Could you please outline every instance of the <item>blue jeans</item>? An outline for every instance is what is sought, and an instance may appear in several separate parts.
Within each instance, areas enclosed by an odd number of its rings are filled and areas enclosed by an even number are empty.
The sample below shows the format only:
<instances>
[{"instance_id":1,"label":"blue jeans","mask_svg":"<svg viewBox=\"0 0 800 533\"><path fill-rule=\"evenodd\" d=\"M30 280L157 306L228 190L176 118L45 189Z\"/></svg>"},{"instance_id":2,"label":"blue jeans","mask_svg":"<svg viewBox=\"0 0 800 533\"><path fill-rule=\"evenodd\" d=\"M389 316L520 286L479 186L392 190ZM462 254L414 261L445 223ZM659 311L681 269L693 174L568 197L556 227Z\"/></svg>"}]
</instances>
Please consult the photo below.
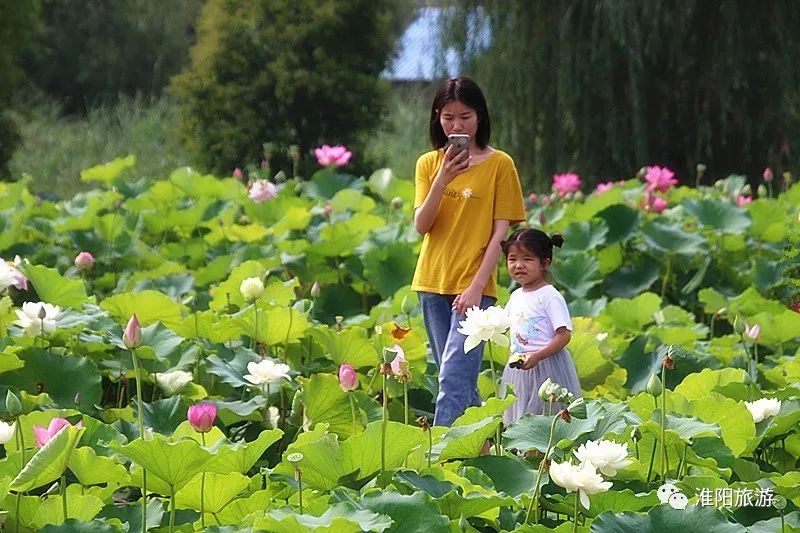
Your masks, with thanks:
<instances>
[{"instance_id":1,"label":"blue jeans","mask_svg":"<svg viewBox=\"0 0 800 533\"><path fill-rule=\"evenodd\" d=\"M459 314L451 308L456 295L447 295L425 292L418 292L420 302L434 360L439 371L438 381L439 389L435 409L434 425L449 426L470 406L482 404L477 387L477 381L482 361L484 345L483 341L465 355L463 348L466 336L456 331L460 326L459 322L465 320L465 315ZM483 295L479 304L483 310L496 303L496 298Z\"/></svg>"}]
</instances>

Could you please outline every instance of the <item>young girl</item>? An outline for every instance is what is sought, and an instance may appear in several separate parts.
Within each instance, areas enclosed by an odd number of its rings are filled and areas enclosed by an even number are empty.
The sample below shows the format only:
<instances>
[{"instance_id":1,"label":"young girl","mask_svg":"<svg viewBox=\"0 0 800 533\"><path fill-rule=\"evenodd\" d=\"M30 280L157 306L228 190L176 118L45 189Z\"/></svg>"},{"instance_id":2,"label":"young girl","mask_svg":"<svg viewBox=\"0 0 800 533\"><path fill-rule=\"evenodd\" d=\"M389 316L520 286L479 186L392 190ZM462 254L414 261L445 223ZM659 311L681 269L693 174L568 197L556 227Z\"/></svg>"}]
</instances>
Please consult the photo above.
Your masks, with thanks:
<instances>
[{"instance_id":1,"label":"young girl","mask_svg":"<svg viewBox=\"0 0 800 533\"><path fill-rule=\"evenodd\" d=\"M475 82L463 76L445 81L436 92L431 108L429 132L433 150L422 155L416 163L414 226L424 236L411 288L418 292L433 357L439 372L434 424L449 425L471 405L481 405L476 383L484 352L482 344L465 354L463 350L465 336L456 331L468 308L475 306L486 309L496 301L496 268L501 251L500 242L506 237L510 224L524 220L524 206L517 172L511 156L490 146L490 119L484 95ZM450 134L469 135L468 150L457 150L454 145L445 148Z\"/></svg>"},{"instance_id":2,"label":"young girl","mask_svg":"<svg viewBox=\"0 0 800 533\"><path fill-rule=\"evenodd\" d=\"M512 384L517 401L504 412L504 424L508 425L516 421L526 413L542 414L543 402L539 399L538 392L540 386L548 378L569 390L576 398L581 396L581 389L576 370L570 354L565 348L571 338L572 325L565 299L548 281L547 270L552 261L553 246L562 247L563 237L557 234L549 237L542 231L534 229L523 229L516 232L501 245L507 260L508 272L521 286L511 294L506 309L511 318L511 354L522 354L524 361L520 369L505 367L502 379L501 390L505 390L505 384Z\"/></svg>"}]
</instances>

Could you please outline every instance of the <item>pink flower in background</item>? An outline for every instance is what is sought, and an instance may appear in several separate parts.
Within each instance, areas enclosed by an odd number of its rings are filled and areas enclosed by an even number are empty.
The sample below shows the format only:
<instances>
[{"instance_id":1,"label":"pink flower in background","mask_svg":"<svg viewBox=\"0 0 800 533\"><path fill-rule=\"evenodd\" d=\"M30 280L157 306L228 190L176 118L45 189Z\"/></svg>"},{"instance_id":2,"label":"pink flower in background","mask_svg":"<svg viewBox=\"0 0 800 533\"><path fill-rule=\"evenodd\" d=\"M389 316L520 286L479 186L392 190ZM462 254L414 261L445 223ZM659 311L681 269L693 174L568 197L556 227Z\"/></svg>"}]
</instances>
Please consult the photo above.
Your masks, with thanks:
<instances>
[{"instance_id":1,"label":"pink flower in background","mask_svg":"<svg viewBox=\"0 0 800 533\"><path fill-rule=\"evenodd\" d=\"M341 364L339 371L339 380L341 389L346 392L354 390L358 388L359 382L354 368L349 364Z\"/></svg>"},{"instance_id":2,"label":"pink flower in background","mask_svg":"<svg viewBox=\"0 0 800 533\"><path fill-rule=\"evenodd\" d=\"M580 189L581 181L578 175L573 173L567 173L565 174L558 174L553 176L553 182L552 186L555 191L557 191L559 196L565 196L570 193L574 193Z\"/></svg>"},{"instance_id":3,"label":"pink flower in background","mask_svg":"<svg viewBox=\"0 0 800 533\"><path fill-rule=\"evenodd\" d=\"M645 210L660 214L666 209L668 205L667 201L660 197L647 193L645 197L644 208Z\"/></svg>"},{"instance_id":4,"label":"pink flower in background","mask_svg":"<svg viewBox=\"0 0 800 533\"><path fill-rule=\"evenodd\" d=\"M745 327L744 334L751 339L755 340L759 337L760 331L760 327L757 323L750 327L746 322Z\"/></svg>"},{"instance_id":5,"label":"pink flower in background","mask_svg":"<svg viewBox=\"0 0 800 533\"><path fill-rule=\"evenodd\" d=\"M205 433L212 429L217 413L217 408L213 403L207 402L200 402L200 403L190 406L187 415L187 419L196 432Z\"/></svg>"},{"instance_id":6,"label":"pink flower in background","mask_svg":"<svg viewBox=\"0 0 800 533\"><path fill-rule=\"evenodd\" d=\"M249 190L249 198L256 203L262 203L271 199L277 196L277 188L274 184L267 180L256 180L251 186Z\"/></svg>"},{"instance_id":7,"label":"pink flower in background","mask_svg":"<svg viewBox=\"0 0 800 533\"><path fill-rule=\"evenodd\" d=\"M646 190L650 192L654 190L665 192L670 188L679 182L674 178L674 173L666 167L652 166L648 166L646 173L645 180L647 184Z\"/></svg>"},{"instance_id":8,"label":"pink flower in background","mask_svg":"<svg viewBox=\"0 0 800 533\"><path fill-rule=\"evenodd\" d=\"M48 427L46 428L36 425L32 426L35 434L37 448L41 448L55 436L60 431L65 427L72 426L69 421L63 418L57 417L51 420ZM74 427L78 428L82 427L82 422L79 421Z\"/></svg>"},{"instance_id":9,"label":"pink flower in background","mask_svg":"<svg viewBox=\"0 0 800 533\"><path fill-rule=\"evenodd\" d=\"M538 195L535 193L530 193L528 197L529 202L534 203L536 203L538 199Z\"/></svg>"},{"instance_id":10,"label":"pink flower in background","mask_svg":"<svg viewBox=\"0 0 800 533\"><path fill-rule=\"evenodd\" d=\"M737 206L741 207L751 203L752 201L752 196L749 196L739 195L736 201L737 205Z\"/></svg>"},{"instance_id":11,"label":"pink flower in background","mask_svg":"<svg viewBox=\"0 0 800 533\"><path fill-rule=\"evenodd\" d=\"M90 270L94 266L95 260L91 253L87 252L81 252L75 257L74 262L75 266L81 271L86 270Z\"/></svg>"},{"instance_id":12,"label":"pink flower in background","mask_svg":"<svg viewBox=\"0 0 800 533\"><path fill-rule=\"evenodd\" d=\"M233 177L237 179L241 180L243 176L243 173L241 169L237 167L237 168L234 169L233 173Z\"/></svg>"},{"instance_id":13,"label":"pink flower in background","mask_svg":"<svg viewBox=\"0 0 800 533\"><path fill-rule=\"evenodd\" d=\"M766 167L763 172L762 175L764 181L767 182L772 182L773 180L773 173L770 167Z\"/></svg>"},{"instance_id":14,"label":"pink flower in background","mask_svg":"<svg viewBox=\"0 0 800 533\"><path fill-rule=\"evenodd\" d=\"M598 184L596 188L595 193L600 194L614 187L614 183L610 181L607 182Z\"/></svg>"},{"instance_id":15,"label":"pink flower in background","mask_svg":"<svg viewBox=\"0 0 800 533\"><path fill-rule=\"evenodd\" d=\"M27 278L19 271L17 267L20 262L18 256L14 263L4 261L0 257L0 291L5 290L8 286L13 286L19 290L27 290Z\"/></svg>"},{"instance_id":16,"label":"pink flower in background","mask_svg":"<svg viewBox=\"0 0 800 533\"><path fill-rule=\"evenodd\" d=\"M125 346L129 349L133 349L139 347L142 341L142 332L140 324L136 315L134 313L131 317L124 331L122 339Z\"/></svg>"},{"instance_id":17,"label":"pink flower in background","mask_svg":"<svg viewBox=\"0 0 800 533\"><path fill-rule=\"evenodd\" d=\"M314 150L317 161L320 166L335 166L337 167L346 165L352 156L352 153L343 145L332 146L324 145Z\"/></svg>"}]
</instances>

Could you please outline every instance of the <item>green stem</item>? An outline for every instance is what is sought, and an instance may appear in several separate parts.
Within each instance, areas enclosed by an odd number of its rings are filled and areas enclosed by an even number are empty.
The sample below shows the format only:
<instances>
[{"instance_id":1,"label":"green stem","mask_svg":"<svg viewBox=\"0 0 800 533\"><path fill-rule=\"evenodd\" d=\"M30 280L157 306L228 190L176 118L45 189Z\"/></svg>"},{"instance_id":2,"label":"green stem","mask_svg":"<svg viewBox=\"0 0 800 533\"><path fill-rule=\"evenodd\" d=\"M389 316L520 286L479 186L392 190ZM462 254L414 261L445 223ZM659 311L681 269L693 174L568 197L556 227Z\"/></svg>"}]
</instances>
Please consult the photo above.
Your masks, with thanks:
<instances>
[{"instance_id":1,"label":"green stem","mask_svg":"<svg viewBox=\"0 0 800 533\"><path fill-rule=\"evenodd\" d=\"M15 431L19 448L22 454L22 467L24 470L25 464L24 447L24 443L21 426L21 420L18 416ZM15 533L19 533L20 515L21 492L17 491L16 495L15 512Z\"/></svg>"},{"instance_id":2,"label":"green stem","mask_svg":"<svg viewBox=\"0 0 800 533\"><path fill-rule=\"evenodd\" d=\"M432 466L431 465L432 447L432 432L430 428L429 428L427 432L428 432L429 442L428 463L428 467Z\"/></svg>"},{"instance_id":3,"label":"green stem","mask_svg":"<svg viewBox=\"0 0 800 533\"><path fill-rule=\"evenodd\" d=\"M299 500L299 509L301 516L303 513L303 502L302 495L303 491L302 480L302 473L300 469L296 469L297 474L299 493L298 492Z\"/></svg>"},{"instance_id":4,"label":"green stem","mask_svg":"<svg viewBox=\"0 0 800 533\"><path fill-rule=\"evenodd\" d=\"M660 430L661 440L660 444L661 454L661 481L664 483L666 471L665 472L666 462L665 426L666 420L666 410L665 406L667 385L666 387L666 365L662 365L662 375L661 379L662 383L662 393L661 426ZM668 358L671 352L668 352Z\"/></svg>"},{"instance_id":5,"label":"green stem","mask_svg":"<svg viewBox=\"0 0 800 533\"><path fill-rule=\"evenodd\" d=\"M579 510L578 506L579 500L579 494L577 491L575 494L574 518L574 520L572 532L575 533L577 532L578 518Z\"/></svg>"},{"instance_id":6,"label":"green stem","mask_svg":"<svg viewBox=\"0 0 800 533\"><path fill-rule=\"evenodd\" d=\"M646 481L648 483L650 482L650 478L652 471L656 450L657 443L654 441L649 464L647 476Z\"/></svg>"},{"instance_id":7,"label":"green stem","mask_svg":"<svg viewBox=\"0 0 800 533\"><path fill-rule=\"evenodd\" d=\"M684 467L686 455L688 449L688 445L684 443L684 448L683 453L678 465L676 473L676 478L679 479L681 478L681 472L683 467Z\"/></svg>"},{"instance_id":8,"label":"green stem","mask_svg":"<svg viewBox=\"0 0 800 533\"><path fill-rule=\"evenodd\" d=\"M137 394L137 416L139 428L139 436L144 442L143 404L141 382L141 376L138 363L138 359L134 350L130 350L135 374ZM142 509L141 511L142 533L146 533L146 524L147 488L146 469L143 468L142 473L143 484L142 491Z\"/></svg>"},{"instance_id":9,"label":"green stem","mask_svg":"<svg viewBox=\"0 0 800 533\"><path fill-rule=\"evenodd\" d=\"M253 336L251 339L251 350L255 351L255 346L258 328L258 310L255 300L253 304L254 306L254 312L255 316L254 323L254 331Z\"/></svg>"},{"instance_id":10,"label":"green stem","mask_svg":"<svg viewBox=\"0 0 800 533\"><path fill-rule=\"evenodd\" d=\"M386 439L387 421L388 423L387 414L387 402L386 379L386 375L382 373L382 409L381 444L381 487L385 489L385 465Z\"/></svg>"},{"instance_id":11,"label":"green stem","mask_svg":"<svg viewBox=\"0 0 800 533\"><path fill-rule=\"evenodd\" d=\"M660 295L662 299L664 298L668 281L671 273L671 256L667 253L666 262L666 267L664 276L662 280L661 293Z\"/></svg>"},{"instance_id":12,"label":"green stem","mask_svg":"<svg viewBox=\"0 0 800 533\"><path fill-rule=\"evenodd\" d=\"M201 499L200 504L201 526L205 530L204 505L204 499L205 491L204 493L205 477L205 470L202 471L201 478ZM205 439L205 434L204 431L201 435L202 446L205 448L206 444Z\"/></svg>"},{"instance_id":13,"label":"green stem","mask_svg":"<svg viewBox=\"0 0 800 533\"><path fill-rule=\"evenodd\" d=\"M538 503L540 484L544 469L544 465L547 460L552 446L552 442L554 434L555 425L559 417L558 415L554 416L551 424L548 445L544 456L540 462L537 474L534 493L528 508L526 516L526 523L529 521L530 515L535 503L537 504L534 519L535 523L538 523Z\"/></svg>"},{"instance_id":14,"label":"green stem","mask_svg":"<svg viewBox=\"0 0 800 533\"><path fill-rule=\"evenodd\" d=\"M175 511L175 492L174 485L170 485L170 508L169 529L169 533L172 533L174 529Z\"/></svg>"},{"instance_id":15,"label":"green stem","mask_svg":"<svg viewBox=\"0 0 800 533\"><path fill-rule=\"evenodd\" d=\"M352 393L348 392L348 396L350 404L353 426L353 435L357 435L357 431L356 410L355 405Z\"/></svg>"},{"instance_id":16,"label":"green stem","mask_svg":"<svg viewBox=\"0 0 800 533\"><path fill-rule=\"evenodd\" d=\"M496 378L495 369L493 358L492 344L491 341L487 341L489 349L490 368L491 368L492 379L495 389L495 394L496 398L499 398L499 385ZM495 452L497 456L502 456L501 445L501 431L500 426L502 425L502 421L498 425L495 432Z\"/></svg>"},{"instance_id":17,"label":"green stem","mask_svg":"<svg viewBox=\"0 0 800 533\"><path fill-rule=\"evenodd\" d=\"M407 381L403 380L404 408L404 421L405 425L409 425L409 420L408 397L408 386Z\"/></svg>"},{"instance_id":18,"label":"green stem","mask_svg":"<svg viewBox=\"0 0 800 533\"><path fill-rule=\"evenodd\" d=\"M757 372L758 356L758 346L755 340L754 341L754 353L752 373L752 379L755 384L757 382L757 378L758 370Z\"/></svg>"},{"instance_id":19,"label":"green stem","mask_svg":"<svg viewBox=\"0 0 800 533\"><path fill-rule=\"evenodd\" d=\"M66 475L62 472L61 479L61 488L62 502L62 506L64 521L65 522L67 521L68 513L67 506Z\"/></svg>"}]
</instances>

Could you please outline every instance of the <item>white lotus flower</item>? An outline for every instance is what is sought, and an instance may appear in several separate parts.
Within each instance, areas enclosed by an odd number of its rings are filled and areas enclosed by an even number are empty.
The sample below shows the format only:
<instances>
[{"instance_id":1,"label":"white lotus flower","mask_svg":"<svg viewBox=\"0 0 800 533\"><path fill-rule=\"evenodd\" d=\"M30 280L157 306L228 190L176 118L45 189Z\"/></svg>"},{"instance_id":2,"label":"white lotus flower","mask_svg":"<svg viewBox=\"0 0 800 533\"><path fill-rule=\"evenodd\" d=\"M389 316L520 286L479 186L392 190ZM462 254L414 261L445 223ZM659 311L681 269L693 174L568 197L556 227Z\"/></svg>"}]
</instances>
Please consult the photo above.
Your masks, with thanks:
<instances>
[{"instance_id":1,"label":"white lotus flower","mask_svg":"<svg viewBox=\"0 0 800 533\"><path fill-rule=\"evenodd\" d=\"M4 444L11 440L14 435L16 424L16 422L9 424L0 420L0 444Z\"/></svg>"},{"instance_id":2,"label":"white lotus flower","mask_svg":"<svg viewBox=\"0 0 800 533\"><path fill-rule=\"evenodd\" d=\"M502 307L496 306L492 306L484 310L474 306L466 311L466 320L460 322L461 327L457 331L467 336L464 345L464 352L467 353L483 341L492 341L501 346L509 346L509 340L507 336L504 332L509 328L510 320L506 311Z\"/></svg>"},{"instance_id":3,"label":"white lotus flower","mask_svg":"<svg viewBox=\"0 0 800 533\"><path fill-rule=\"evenodd\" d=\"M744 402L746 407L750 412L753 418L756 423L760 422L769 416L778 416L781 406L781 401L774 398L764 398L751 402Z\"/></svg>"},{"instance_id":4,"label":"white lotus flower","mask_svg":"<svg viewBox=\"0 0 800 533\"><path fill-rule=\"evenodd\" d=\"M179 370L175 370L175 371L163 373L156 373L155 378L156 384L164 390L169 395L173 395L181 389L187 384L192 381L193 376L190 372Z\"/></svg>"},{"instance_id":5,"label":"white lotus flower","mask_svg":"<svg viewBox=\"0 0 800 533\"><path fill-rule=\"evenodd\" d=\"M248 363L247 368L249 374L245 375L244 379L256 385L263 387L279 381L282 379L289 379L289 374L290 368L287 364L276 363L270 359L264 359L257 363L253 362Z\"/></svg>"},{"instance_id":6,"label":"white lotus flower","mask_svg":"<svg viewBox=\"0 0 800 533\"><path fill-rule=\"evenodd\" d=\"M618 470L627 466L632 462L628 457L627 443L619 444L605 439L598 441L590 441L580 445L578 449L573 452L580 462L589 462L601 471L602 475L611 476L615 476Z\"/></svg>"},{"instance_id":7,"label":"white lotus flower","mask_svg":"<svg viewBox=\"0 0 800 533\"><path fill-rule=\"evenodd\" d=\"M257 277L252 277L244 279L240 285L240 291L245 301L250 302L260 297L264 291L264 285L261 279Z\"/></svg>"},{"instance_id":8,"label":"white lotus flower","mask_svg":"<svg viewBox=\"0 0 800 533\"><path fill-rule=\"evenodd\" d=\"M584 508L589 509L590 505L588 495L607 491L612 486L611 482L604 481L601 475L597 473L597 469L591 463L585 462L578 465L573 465L567 462L561 463L552 462L549 469L549 474L552 480L558 485L564 488L569 492L578 492L579 499Z\"/></svg>"},{"instance_id":9,"label":"white lotus flower","mask_svg":"<svg viewBox=\"0 0 800 533\"><path fill-rule=\"evenodd\" d=\"M26 335L34 337L42 333L42 328L44 328L44 333L51 333L56 330L56 321L61 308L44 302L24 302L21 310L15 310L18 318L14 323L22 327ZM43 312L44 318L40 317Z\"/></svg>"},{"instance_id":10,"label":"white lotus flower","mask_svg":"<svg viewBox=\"0 0 800 533\"><path fill-rule=\"evenodd\" d=\"M20 290L25 290L27 287L27 278L15 267L0 258L0 291L6 290L9 286L13 286Z\"/></svg>"}]
</instances>

